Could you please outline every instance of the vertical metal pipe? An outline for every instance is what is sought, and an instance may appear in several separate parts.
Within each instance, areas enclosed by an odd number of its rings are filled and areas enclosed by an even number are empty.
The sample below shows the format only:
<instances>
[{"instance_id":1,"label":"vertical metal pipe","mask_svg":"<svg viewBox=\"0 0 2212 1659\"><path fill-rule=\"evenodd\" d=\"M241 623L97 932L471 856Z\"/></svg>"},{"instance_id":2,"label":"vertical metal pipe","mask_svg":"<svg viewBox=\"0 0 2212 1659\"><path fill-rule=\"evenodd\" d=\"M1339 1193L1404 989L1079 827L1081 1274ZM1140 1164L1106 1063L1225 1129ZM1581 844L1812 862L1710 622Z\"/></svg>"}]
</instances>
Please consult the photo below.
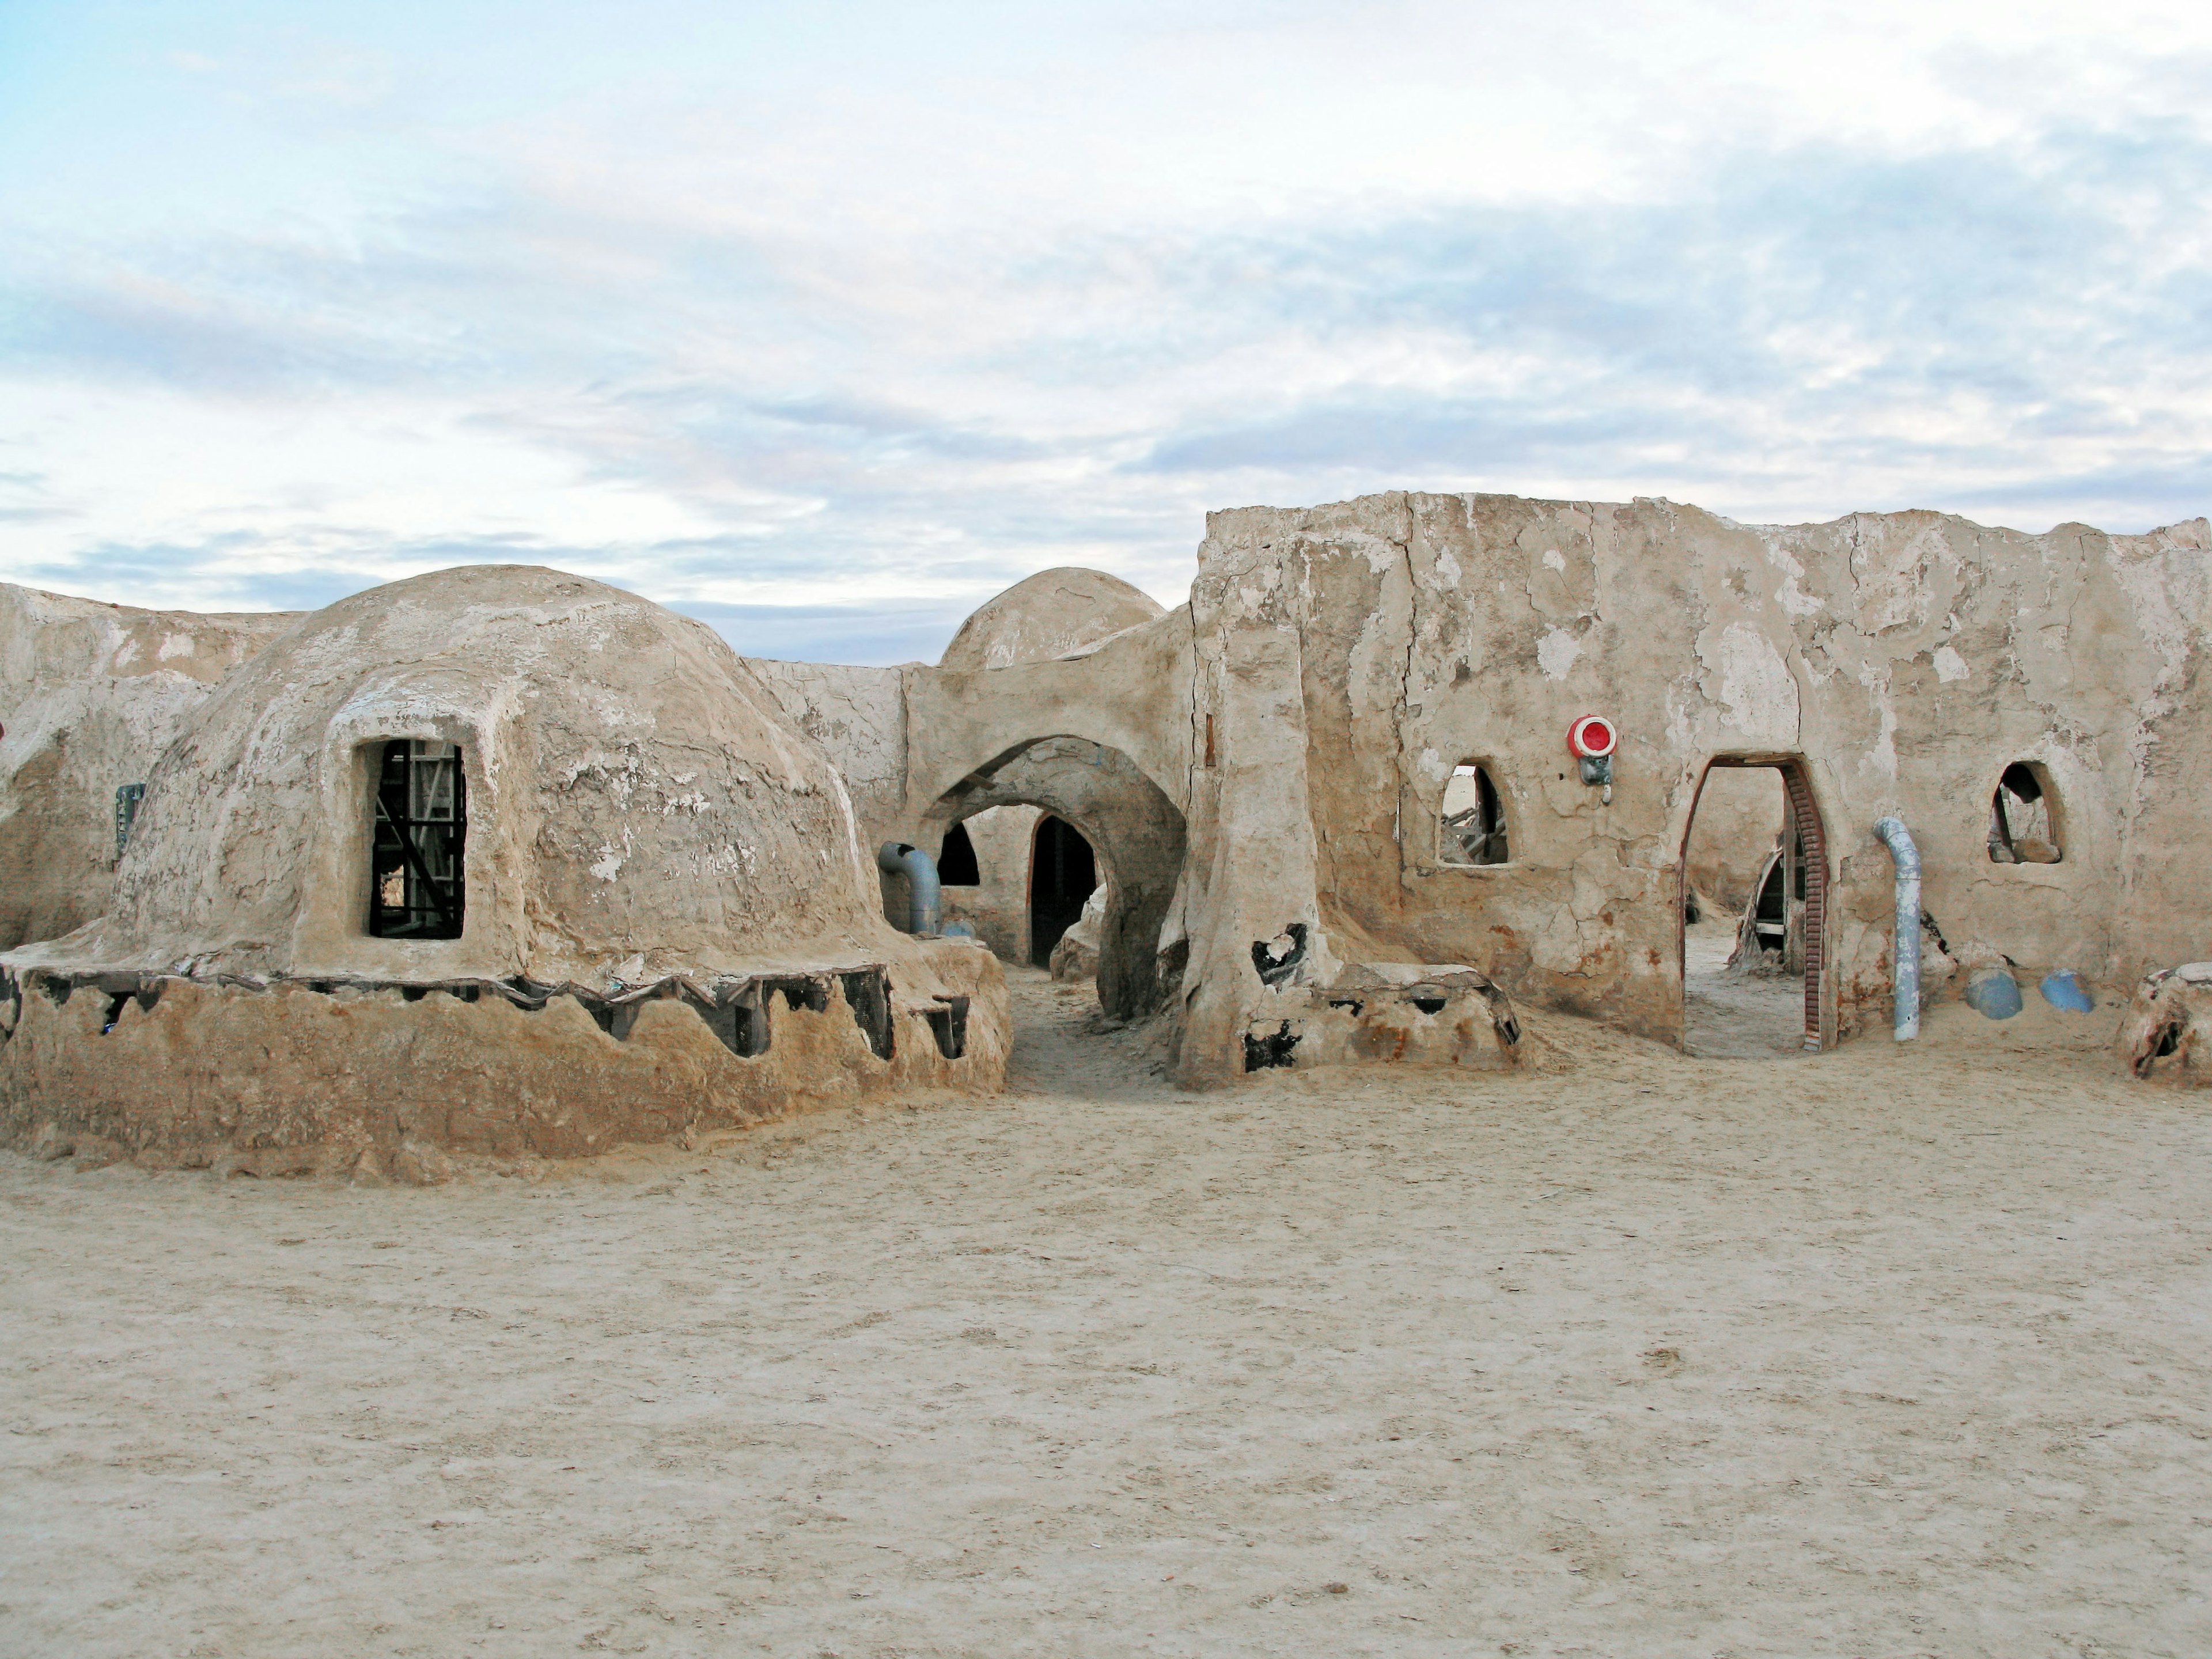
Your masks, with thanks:
<instances>
[{"instance_id":1,"label":"vertical metal pipe","mask_svg":"<svg viewBox=\"0 0 2212 1659\"><path fill-rule=\"evenodd\" d=\"M1887 815L1875 823L1875 832L1888 848L1895 866L1895 937L1893 947L1893 1023L1895 1041L1915 1040L1919 1033L1919 993L1921 927L1920 858L1910 833L1899 817Z\"/></svg>"},{"instance_id":2,"label":"vertical metal pipe","mask_svg":"<svg viewBox=\"0 0 2212 1659\"><path fill-rule=\"evenodd\" d=\"M907 931L918 935L934 936L939 932L941 912L940 882L935 864L928 854L910 844L887 842L879 848L876 860L882 870L907 876L909 886L909 919Z\"/></svg>"}]
</instances>

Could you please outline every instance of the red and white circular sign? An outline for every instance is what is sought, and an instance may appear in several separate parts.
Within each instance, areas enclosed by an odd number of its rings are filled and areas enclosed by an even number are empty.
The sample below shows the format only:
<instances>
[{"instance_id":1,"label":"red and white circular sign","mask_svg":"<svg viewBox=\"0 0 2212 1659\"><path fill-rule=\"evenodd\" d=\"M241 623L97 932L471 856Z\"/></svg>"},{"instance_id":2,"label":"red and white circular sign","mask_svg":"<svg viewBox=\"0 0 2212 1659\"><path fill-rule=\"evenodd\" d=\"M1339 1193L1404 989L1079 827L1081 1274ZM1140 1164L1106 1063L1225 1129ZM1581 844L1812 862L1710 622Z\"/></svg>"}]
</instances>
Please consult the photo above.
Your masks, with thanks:
<instances>
[{"instance_id":1,"label":"red and white circular sign","mask_svg":"<svg viewBox=\"0 0 2212 1659\"><path fill-rule=\"evenodd\" d=\"M1604 757L1613 753L1618 743L1618 733L1609 720L1596 715L1585 715L1574 721L1570 729L1569 739L1571 750L1579 757Z\"/></svg>"}]
</instances>

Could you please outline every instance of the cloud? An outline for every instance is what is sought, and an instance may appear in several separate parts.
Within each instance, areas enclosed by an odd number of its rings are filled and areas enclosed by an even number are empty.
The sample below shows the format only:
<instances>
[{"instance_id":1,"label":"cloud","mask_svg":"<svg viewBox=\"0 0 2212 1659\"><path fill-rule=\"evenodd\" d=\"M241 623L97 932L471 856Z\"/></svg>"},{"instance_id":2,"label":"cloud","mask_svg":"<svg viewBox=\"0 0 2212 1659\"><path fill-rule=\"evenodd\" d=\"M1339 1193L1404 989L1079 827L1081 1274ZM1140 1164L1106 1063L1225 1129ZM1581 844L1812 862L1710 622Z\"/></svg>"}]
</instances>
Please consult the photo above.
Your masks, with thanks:
<instances>
[{"instance_id":1,"label":"cloud","mask_svg":"<svg viewBox=\"0 0 2212 1659\"><path fill-rule=\"evenodd\" d=\"M660 125L530 125L504 150L483 139L450 179L332 221L260 218L148 234L97 223L0 245L0 426L40 478L0 492L9 572L118 599L158 591L168 604L305 605L438 562L520 558L619 581L713 621L745 650L761 638L870 661L930 655L967 608L1046 564L1097 563L1176 599L1208 507L1310 501L1401 485L1609 498L1662 494L1755 520L1918 505L2142 528L2212 506L2212 146L2179 53L2057 64L2040 47L2007 58L1947 46L1869 95L1891 128L1791 127L1785 100L1737 121L1674 131L1661 91L1604 70L1634 94L1595 125L1652 124L1654 159L1571 192L1437 185L1233 191L1218 156L1188 192L1148 191L1147 107L1127 112L1080 173L1066 134L984 148L992 122L1049 120L1034 89L942 116L893 91L731 120L690 106ZM1420 81L1407 118L1500 144ZM1240 28L1237 51L1279 51Z\"/></svg>"}]
</instances>

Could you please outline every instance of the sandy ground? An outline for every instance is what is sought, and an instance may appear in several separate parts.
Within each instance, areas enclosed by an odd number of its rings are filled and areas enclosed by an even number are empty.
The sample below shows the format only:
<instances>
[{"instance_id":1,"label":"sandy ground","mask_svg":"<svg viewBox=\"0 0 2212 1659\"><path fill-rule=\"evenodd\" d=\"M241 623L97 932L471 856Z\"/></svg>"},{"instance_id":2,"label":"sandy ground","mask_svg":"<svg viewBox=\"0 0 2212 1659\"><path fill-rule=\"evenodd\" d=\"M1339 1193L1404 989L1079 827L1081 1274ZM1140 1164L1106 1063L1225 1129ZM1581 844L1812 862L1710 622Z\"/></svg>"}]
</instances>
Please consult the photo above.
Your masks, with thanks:
<instances>
[{"instance_id":1,"label":"sandy ground","mask_svg":"<svg viewBox=\"0 0 2212 1659\"><path fill-rule=\"evenodd\" d=\"M1690 1054L1702 1058L1759 1059L1794 1057L1802 1053L1805 1029L1802 976L1768 976L1730 974L1725 966L1736 941L1736 925L1731 918L1708 919L1685 928L1684 957L1685 1042Z\"/></svg>"},{"instance_id":2,"label":"sandy ground","mask_svg":"<svg viewBox=\"0 0 2212 1659\"><path fill-rule=\"evenodd\" d=\"M550 1178L383 1190L0 1162L0 1651L10 1655L702 1654L878 1656L1164 1655L2200 1656L2212 1652L2211 1100L2123 1082L2099 1051L2111 1020L2032 1012L2002 1028L1947 1008L1909 1058L1880 1039L1787 1063L1692 1060L1565 1021L1530 1022L1556 1058L1539 1074L1272 1073L1231 1096L1180 1097L1150 1077L1139 1035L1085 1032L1086 992L1023 974L1017 1087L1005 1097L816 1117L705 1152L631 1154Z\"/></svg>"}]
</instances>

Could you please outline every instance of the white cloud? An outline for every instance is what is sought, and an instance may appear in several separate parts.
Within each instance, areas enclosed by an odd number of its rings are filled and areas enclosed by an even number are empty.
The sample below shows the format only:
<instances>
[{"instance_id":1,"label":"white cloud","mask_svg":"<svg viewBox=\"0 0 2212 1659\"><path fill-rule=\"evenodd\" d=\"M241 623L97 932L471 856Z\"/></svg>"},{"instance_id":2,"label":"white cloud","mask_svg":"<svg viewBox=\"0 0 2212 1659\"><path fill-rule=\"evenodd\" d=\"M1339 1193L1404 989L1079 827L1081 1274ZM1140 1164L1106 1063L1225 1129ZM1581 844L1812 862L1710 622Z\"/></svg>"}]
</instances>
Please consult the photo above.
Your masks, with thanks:
<instances>
[{"instance_id":1,"label":"white cloud","mask_svg":"<svg viewBox=\"0 0 2212 1659\"><path fill-rule=\"evenodd\" d=\"M149 43L168 82L90 52L0 136L65 158L1 206L0 355L0 554L15 576L105 596L189 605L297 604L461 557L558 562L773 635L770 605L805 612L825 647L847 606L872 652L927 649L916 632L1043 564L1094 562L1178 599L1206 508L1405 485L1607 497L1663 493L1755 520L1926 504L2039 526L2072 516L2129 529L2204 510L2212 473L2212 139L2199 112L2212 26L2195 10L2145 6L1870 6L1805 18L1776 7L1244 7L923 14L869 5L781 11L650 3L617 32L598 9L459 7L381 13L375 32L251 27Z\"/></svg>"}]
</instances>

